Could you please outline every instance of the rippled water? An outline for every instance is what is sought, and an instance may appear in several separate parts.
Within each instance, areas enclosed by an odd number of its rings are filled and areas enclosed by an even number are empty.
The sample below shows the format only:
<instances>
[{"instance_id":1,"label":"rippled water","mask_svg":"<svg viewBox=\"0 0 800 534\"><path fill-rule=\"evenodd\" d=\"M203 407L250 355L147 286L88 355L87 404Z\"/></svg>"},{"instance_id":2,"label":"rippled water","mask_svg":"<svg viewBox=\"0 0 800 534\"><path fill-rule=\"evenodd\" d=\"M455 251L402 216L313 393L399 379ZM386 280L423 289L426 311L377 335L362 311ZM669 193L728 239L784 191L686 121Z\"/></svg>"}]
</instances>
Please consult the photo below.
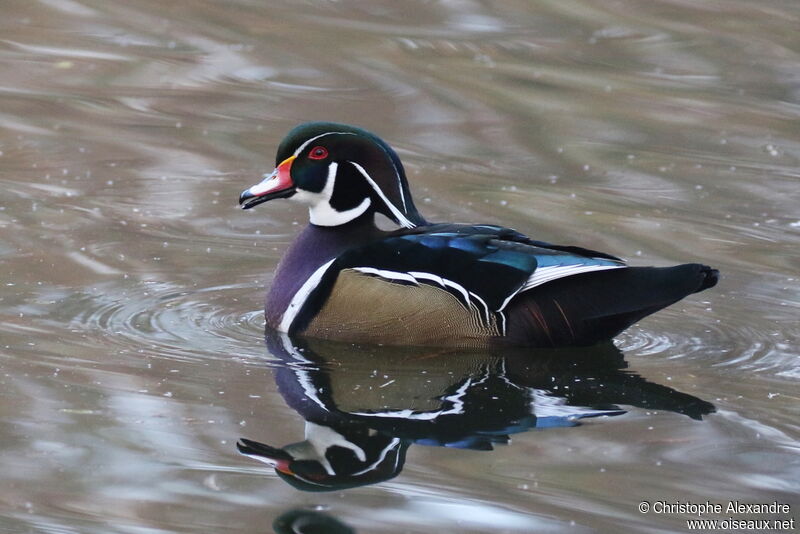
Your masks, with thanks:
<instances>
[{"instance_id":1,"label":"rippled water","mask_svg":"<svg viewBox=\"0 0 800 534\"><path fill-rule=\"evenodd\" d=\"M241 532L326 520L330 531L380 532L684 531L683 516L638 512L639 501L786 502L800 508L798 447L800 178L800 10L795 2L628 0L525 2L190 2L7 1L0 24L0 273L0 532ZM376 484L330 493L297 492L270 468L236 452L239 437L279 446L302 440L309 417L277 383L292 368L283 352L264 345L261 302L275 264L307 215L288 201L241 213L235 206L239 191L271 169L277 144L291 126L312 118L356 123L375 131L399 150L422 210L429 219L502 223L544 240L606 250L638 264L709 263L724 273L720 285L645 320L616 339L624 366L558 370L562 386L596 378L634 380L636 394L673 390L713 404L716 411L695 420L668 406L589 394L576 398L543 382L550 367L514 376L539 405L591 409L606 400L627 413L579 420L581 425L505 429L512 442L487 451L437 446L415 433L401 472ZM312 376L342 365L354 383L394 392L396 408L417 411L510 356L322 350L312 359ZM346 405L362 411L358 394Z\"/></svg>"}]
</instances>

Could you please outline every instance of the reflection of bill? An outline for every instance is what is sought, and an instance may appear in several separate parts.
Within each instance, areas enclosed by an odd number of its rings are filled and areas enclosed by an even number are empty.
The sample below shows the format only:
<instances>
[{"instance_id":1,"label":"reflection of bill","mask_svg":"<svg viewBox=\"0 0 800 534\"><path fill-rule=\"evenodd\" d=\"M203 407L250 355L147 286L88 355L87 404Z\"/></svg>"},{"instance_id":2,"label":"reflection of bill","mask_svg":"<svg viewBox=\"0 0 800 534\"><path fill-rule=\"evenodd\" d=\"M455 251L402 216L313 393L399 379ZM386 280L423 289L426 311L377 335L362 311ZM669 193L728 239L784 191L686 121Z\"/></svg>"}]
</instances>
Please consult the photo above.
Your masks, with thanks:
<instances>
[{"instance_id":1,"label":"reflection of bill","mask_svg":"<svg viewBox=\"0 0 800 534\"><path fill-rule=\"evenodd\" d=\"M696 419L715 410L712 404L624 371L626 365L622 353L611 343L590 348L542 350L462 351L400 347L359 347L340 343L291 339L283 334L267 334L269 351L284 362L275 371L276 382L286 402L306 420L304 440L278 448L243 438L237 446L242 453L271 465L279 476L297 488L309 491L337 490L376 483L396 476L402 470L408 446L416 444L491 451L494 445L508 443L510 435L538 428L577 426L584 418L624 414L618 404L678 412Z\"/></svg>"}]
</instances>

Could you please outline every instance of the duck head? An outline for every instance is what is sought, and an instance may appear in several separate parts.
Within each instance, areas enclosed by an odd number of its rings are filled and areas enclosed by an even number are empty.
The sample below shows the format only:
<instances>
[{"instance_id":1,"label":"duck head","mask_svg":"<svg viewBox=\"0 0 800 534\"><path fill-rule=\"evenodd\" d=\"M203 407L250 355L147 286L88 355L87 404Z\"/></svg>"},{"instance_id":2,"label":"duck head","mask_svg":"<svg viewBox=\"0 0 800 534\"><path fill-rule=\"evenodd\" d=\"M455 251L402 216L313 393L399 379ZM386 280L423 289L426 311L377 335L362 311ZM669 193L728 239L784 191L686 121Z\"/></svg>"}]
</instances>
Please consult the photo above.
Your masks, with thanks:
<instances>
[{"instance_id":1,"label":"duck head","mask_svg":"<svg viewBox=\"0 0 800 534\"><path fill-rule=\"evenodd\" d=\"M392 148L377 136L358 127L326 122L313 122L299 125L289 132L278 148L276 159L276 169L257 184L242 192L239 201L242 208L247 209L276 198L292 198L308 205L311 223L320 226L340 226L361 217L381 213L403 227L411 228L426 223L412 202L404 170L399 158Z\"/></svg>"}]
</instances>

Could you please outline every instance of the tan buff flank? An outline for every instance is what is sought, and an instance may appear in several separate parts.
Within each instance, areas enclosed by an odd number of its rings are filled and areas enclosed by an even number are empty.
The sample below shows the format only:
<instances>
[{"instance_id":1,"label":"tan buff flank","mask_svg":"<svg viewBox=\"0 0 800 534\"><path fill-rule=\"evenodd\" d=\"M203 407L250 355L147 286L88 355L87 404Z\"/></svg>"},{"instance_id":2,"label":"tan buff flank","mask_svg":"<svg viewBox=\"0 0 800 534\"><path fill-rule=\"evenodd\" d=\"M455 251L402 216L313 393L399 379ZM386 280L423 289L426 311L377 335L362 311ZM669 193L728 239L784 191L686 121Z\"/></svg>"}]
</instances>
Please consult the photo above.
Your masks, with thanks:
<instances>
[{"instance_id":1,"label":"tan buff flank","mask_svg":"<svg viewBox=\"0 0 800 534\"><path fill-rule=\"evenodd\" d=\"M465 307L455 296L444 290L428 284L408 285L391 282L350 269L345 269L340 273L327 302L305 332L308 336L359 343L375 343L399 345L477 347L487 346L490 338L499 335L495 318L490 313L490 323L488 327L482 324L476 311Z\"/></svg>"}]
</instances>

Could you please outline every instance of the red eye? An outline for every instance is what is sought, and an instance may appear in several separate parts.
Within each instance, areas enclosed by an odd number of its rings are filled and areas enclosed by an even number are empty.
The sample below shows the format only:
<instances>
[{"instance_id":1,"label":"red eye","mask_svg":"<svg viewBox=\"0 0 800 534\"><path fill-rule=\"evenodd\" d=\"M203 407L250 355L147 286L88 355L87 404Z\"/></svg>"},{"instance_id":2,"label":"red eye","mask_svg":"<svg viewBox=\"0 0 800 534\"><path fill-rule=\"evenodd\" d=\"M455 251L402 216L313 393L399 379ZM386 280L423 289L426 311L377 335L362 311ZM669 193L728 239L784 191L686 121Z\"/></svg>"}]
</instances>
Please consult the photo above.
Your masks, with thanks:
<instances>
[{"instance_id":1,"label":"red eye","mask_svg":"<svg viewBox=\"0 0 800 534\"><path fill-rule=\"evenodd\" d=\"M309 153L309 159L319 160L324 159L328 156L328 151L325 147L317 146L312 149Z\"/></svg>"}]
</instances>

